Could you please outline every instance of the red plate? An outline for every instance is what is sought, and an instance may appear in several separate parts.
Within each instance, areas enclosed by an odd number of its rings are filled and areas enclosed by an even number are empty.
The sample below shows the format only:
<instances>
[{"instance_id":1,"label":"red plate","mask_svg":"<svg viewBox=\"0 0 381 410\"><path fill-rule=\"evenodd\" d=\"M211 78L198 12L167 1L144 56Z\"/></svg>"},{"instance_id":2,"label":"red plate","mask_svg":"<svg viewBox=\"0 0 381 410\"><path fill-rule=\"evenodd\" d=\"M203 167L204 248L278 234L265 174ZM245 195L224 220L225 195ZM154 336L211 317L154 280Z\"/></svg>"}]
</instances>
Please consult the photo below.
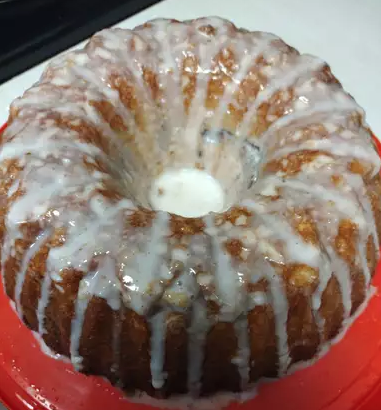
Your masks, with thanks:
<instances>
[{"instance_id":1,"label":"red plate","mask_svg":"<svg viewBox=\"0 0 381 410\"><path fill-rule=\"evenodd\" d=\"M374 280L377 292L365 310L348 331L342 341L332 347L330 351L314 365L281 380L260 386L257 397L241 406L236 405L230 406L230 410L380 410L381 403L381 263ZM148 410L153 408L147 406L132 404L125 400L120 392L101 379L94 377L87 377L73 371L71 365L51 359L42 353L32 334L21 323L12 309L0 285L0 398L10 410L98 410L102 409L119 410Z\"/></svg>"}]
</instances>

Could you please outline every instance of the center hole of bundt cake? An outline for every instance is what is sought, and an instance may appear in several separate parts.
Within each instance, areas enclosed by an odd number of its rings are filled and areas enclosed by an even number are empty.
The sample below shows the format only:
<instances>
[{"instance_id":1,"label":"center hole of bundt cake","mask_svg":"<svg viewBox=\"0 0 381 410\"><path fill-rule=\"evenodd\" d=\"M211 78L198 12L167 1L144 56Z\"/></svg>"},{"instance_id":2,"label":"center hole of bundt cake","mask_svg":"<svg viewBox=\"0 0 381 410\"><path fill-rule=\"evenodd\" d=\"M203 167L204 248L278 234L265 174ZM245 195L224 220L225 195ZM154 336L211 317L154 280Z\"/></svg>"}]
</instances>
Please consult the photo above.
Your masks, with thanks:
<instances>
[{"instance_id":1,"label":"center hole of bundt cake","mask_svg":"<svg viewBox=\"0 0 381 410\"><path fill-rule=\"evenodd\" d=\"M225 195L224 190L220 183L215 178L205 171L194 168L186 168L182 169L174 169L165 171L153 182L150 193L150 201L153 209L167 212L185 217L192 218L204 216L211 212L222 212L225 208Z\"/></svg>"}]
</instances>

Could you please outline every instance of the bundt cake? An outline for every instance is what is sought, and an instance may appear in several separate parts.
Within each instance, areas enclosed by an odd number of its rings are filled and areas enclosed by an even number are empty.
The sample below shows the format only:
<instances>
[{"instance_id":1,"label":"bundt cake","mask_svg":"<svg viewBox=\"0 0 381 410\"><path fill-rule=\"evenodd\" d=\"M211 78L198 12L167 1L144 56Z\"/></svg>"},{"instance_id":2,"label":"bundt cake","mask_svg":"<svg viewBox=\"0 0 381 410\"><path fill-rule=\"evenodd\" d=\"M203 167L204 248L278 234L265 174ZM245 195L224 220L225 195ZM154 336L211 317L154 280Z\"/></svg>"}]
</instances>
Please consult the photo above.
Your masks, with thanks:
<instances>
[{"instance_id":1,"label":"bundt cake","mask_svg":"<svg viewBox=\"0 0 381 410\"><path fill-rule=\"evenodd\" d=\"M296 363L310 363L341 334L372 291L371 281L379 255L381 231L381 202L380 161L361 108L344 90L323 60L298 52L273 34L247 31L219 18L202 18L190 21L156 19L132 30L108 29L95 34L83 49L71 51L52 60L39 81L11 104L7 130L2 134L0 157L1 187L1 268L4 287L20 317L55 354L69 358L79 372L103 376L129 393L144 392L159 399L179 395L206 397L222 391L243 392L259 379L285 376Z\"/></svg>"}]
</instances>

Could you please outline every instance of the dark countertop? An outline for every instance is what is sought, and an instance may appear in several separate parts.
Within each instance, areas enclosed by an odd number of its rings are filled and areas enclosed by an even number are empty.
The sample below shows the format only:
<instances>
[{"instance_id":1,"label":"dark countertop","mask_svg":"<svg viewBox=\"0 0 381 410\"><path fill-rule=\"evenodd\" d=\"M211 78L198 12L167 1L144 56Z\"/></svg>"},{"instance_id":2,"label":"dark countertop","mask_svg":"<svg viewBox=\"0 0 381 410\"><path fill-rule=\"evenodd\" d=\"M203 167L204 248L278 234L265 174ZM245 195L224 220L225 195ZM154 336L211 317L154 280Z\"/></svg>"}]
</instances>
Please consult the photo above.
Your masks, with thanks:
<instances>
[{"instance_id":1,"label":"dark countertop","mask_svg":"<svg viewBox=\"0 0 381 410\"><path fill-rule=\"evenodd\" d=\"M30 9L30 4L37 0L0 0L0 84L20 73L87 38L95 32L112 25L160 1L158 0L47 0L35 9ZM10 7L14 2L14 7Z\"/></svg>"}]
</instances>

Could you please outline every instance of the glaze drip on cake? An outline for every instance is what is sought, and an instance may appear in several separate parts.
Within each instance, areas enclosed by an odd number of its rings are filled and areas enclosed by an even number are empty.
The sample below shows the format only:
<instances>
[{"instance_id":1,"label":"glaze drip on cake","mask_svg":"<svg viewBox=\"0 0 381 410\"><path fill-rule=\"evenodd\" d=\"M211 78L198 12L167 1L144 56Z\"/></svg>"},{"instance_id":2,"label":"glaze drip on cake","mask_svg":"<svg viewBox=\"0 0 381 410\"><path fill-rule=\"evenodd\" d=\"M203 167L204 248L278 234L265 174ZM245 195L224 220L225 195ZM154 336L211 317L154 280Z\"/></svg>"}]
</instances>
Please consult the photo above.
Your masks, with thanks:
<instances>
[{"instance_id":1,"label":"glaze drip on cake","mask_svg":"<svg viewBox=\"0 0 381 410\"><path fill-rule=\"evenodd\" d=\"M6 293L15 301L18 313L54 352L70 357L77 370L107 377L127 390L142 390L158 398L174 394L210 395L222 390L239 392L260 378L286 375L293 363L311 360L342 330L369 293L371 280L379 256L381 209L380 161L362 110L343 89L322 60L297 52L270 33L244 31L219 18L204 18L191 21L155 20L133 30L111 29L97 33L83 49L63 54L52 61L38 82L13 104L0 151L1 193L4 206L1 216L2 247L1 254L2 272ZM181 172L188 169L206 173L218 183L230 209L189 218L151 209L150 189L167 172Z\"/></svg>"}]
</instances>

